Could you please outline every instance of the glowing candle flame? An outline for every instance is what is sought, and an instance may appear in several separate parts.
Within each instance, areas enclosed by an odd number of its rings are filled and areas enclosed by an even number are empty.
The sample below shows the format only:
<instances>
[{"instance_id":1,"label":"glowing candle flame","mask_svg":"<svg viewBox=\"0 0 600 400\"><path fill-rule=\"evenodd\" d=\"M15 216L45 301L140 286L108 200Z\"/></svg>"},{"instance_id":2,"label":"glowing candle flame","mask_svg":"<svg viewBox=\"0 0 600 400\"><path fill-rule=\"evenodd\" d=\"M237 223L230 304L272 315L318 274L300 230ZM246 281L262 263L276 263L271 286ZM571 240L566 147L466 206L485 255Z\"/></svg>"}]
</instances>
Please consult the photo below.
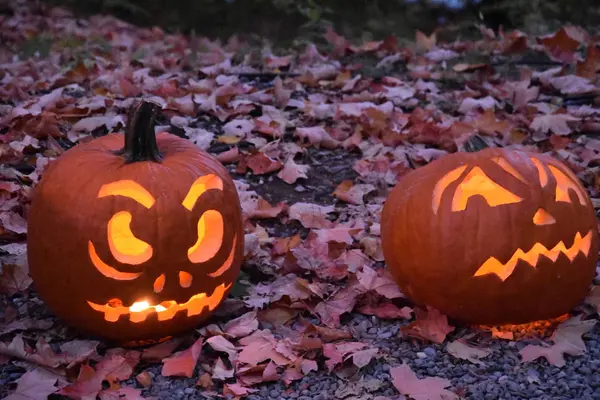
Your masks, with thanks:
<instances>
[{"instance_id":1,"label":"glowing candle flame","mask_svg":"<svg viewBox=\"0 0 600 400\"><path fill-rule=\"evenodd\" d=\"M142 301L140 302L136 302L129 307L129 311L132 312L139 312L147 309L150 308L150 304L146 301Z\"/></svg>"}]
</instances>

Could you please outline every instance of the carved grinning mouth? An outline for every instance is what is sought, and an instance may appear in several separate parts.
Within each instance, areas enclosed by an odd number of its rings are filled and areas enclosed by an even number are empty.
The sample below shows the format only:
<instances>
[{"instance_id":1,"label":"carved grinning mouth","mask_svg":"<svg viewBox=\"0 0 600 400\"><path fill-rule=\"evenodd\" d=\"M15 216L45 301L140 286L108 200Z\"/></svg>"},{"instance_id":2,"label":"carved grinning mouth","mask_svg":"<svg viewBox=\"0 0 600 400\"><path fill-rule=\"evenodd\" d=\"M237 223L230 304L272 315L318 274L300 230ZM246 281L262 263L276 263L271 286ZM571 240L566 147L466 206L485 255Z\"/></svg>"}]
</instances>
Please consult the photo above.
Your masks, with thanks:
<instances>
[{"instance_id":1,"label":"carved grinning mouth","mask_svg":"<svg viewBox=\"0 0 600 400\"><path fill-rule=\"evenodd\" d=\"M114 299L103 305L88 301L88 303L94 310L104 313L104 320L111 322L116 322L123 315L128 315L131 322L137 323L145 321L148 315L152 313L157 313L159 322L171 319L181 310L186 310L188 317L200 314L206 306L212 311L221 301L225 292L231 287L232 283L227 284L229 285L222 284L216 287L212 294L208 297L206 293L195 294L187 302L180 304L172 300L162 302L157 305L152 305L145 301L136 302L129 307L123 306L121 300Z\"/></svg>"},{"instance_id":2,"label":"carved grinning mouth","mask_svg":"<svg viewBox=\"0 0 600 400\"><path fill-rule=\"evenodd\" d=\"M535 269L540 256L544 256L555 262L561 253L565 254L572 262L579 253L588 256L591 247L592 231L590 230L583 238L578 231L575 236L572 246L567 249L562 240L550 250L540 243L536 243L529 251L525 252L521 249L517 249L508 261L503 265L498 259L491 257L483 263L481 267L477 270L474 276L480 276L490 274L495 274L503 281L510 277L514 270L519 260L523 260Z\"/></svg>"}]
</instances>

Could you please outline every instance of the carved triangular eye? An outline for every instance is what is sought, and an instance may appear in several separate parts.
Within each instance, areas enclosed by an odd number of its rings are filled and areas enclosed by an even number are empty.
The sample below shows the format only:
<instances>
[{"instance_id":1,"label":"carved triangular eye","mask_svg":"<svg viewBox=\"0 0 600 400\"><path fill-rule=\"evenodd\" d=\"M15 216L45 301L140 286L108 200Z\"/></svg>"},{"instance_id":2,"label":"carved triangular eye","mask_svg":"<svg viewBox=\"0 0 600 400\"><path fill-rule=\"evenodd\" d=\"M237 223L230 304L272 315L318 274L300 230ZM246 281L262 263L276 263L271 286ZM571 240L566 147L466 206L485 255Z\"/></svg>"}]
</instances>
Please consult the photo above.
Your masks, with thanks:
<instances>
[{"instance_id":1,"label":"carved triangular eye","mask_svg":"<svg viewBox=\"0 0 600 400\"><path fill-rule=\"evenodd\" d=\"M571 203L569 192L569 190L573 190L577 196L578 200L581 205L585 205L586 194L577 182L577 178L571 173L563 171L553 165L548 164L547 167L550 173L549 174L540 161L534 157L530 157L531 160L537 168L540 185L544 187L548 184L550 174L554 177L556 181L555 201Z\"/></svg>"},{"instance_id":2,"label":"carved triangular eye","mask_svg":"<svg viewBox=\"0 0 600 400\"><path fill-rule=\"evenodd\" d=\"M454 194L451 211L461 211L465 210L469 199L473 196L477 195L482 196L490 207L495 207L501 205L516 203L523 201L524 199L511 192L488 177L482 169L478 167L474 167L458 186Z\"/></svg>"}]
</instances>

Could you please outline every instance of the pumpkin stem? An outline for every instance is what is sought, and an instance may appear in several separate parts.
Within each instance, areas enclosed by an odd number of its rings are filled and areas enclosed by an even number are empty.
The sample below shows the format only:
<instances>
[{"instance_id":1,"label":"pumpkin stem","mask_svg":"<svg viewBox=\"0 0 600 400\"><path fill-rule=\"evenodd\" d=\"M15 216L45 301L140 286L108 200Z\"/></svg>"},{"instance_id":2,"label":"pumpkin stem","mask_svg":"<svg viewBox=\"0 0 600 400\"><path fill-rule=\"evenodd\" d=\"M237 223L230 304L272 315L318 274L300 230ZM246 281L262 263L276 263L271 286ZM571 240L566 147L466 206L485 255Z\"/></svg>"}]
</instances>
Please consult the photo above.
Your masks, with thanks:
<instances>
[{"instance_id":1,"label":"pumpkin stem","mask_svg":"<svg viewBox=\"0 0 600 400\"><path fill-rule=\"evenodd\" d=\"M143 161L151 161L160 163L163 158L158 148L154 129L156 116L161 108L159 104L146 100L142 100L138 105L133 107L129 114L128 125L125 134L125 143L123 149L117 153L123 156L128 163Z\"/></svg>"}]
</instances>

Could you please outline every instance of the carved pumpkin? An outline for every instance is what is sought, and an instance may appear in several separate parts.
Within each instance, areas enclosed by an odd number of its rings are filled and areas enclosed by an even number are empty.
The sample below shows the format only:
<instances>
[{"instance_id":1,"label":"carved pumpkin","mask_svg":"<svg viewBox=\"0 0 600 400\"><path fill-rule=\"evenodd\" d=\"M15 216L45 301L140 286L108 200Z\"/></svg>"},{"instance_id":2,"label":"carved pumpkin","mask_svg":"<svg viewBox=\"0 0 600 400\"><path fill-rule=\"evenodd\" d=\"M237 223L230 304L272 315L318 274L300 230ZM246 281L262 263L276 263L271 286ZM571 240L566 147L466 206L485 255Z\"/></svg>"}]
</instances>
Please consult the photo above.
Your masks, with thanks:
<instances>
[{"instance_id":1,"label":"carved pumpkin","mask_svg":"<svg viewBox=\"0 0 600 400\"><path fill-rule=\"evenodd\" d=\"M469 323L486 324L523 323L556 317L568 312L585 296L593 279L598 255L598 238L594 208L586 192L573 173L562 163L546 155L492 148L473 153L456 153L437 160L406 175L391 192L383 208L381 232L385 260L401 289L418 304L427 304L456 319Z\"/></svg>"},{"instance_id":2,"label":"carved pumpkin","mask_svg":"<svg viewBox=\"0 0 600 400\"><path fill-rule=\"evenodd\" d=\"M154 116L160 107L150 102L142 102L130 119L129 128L125 135L111 134L71 148L50 165L35 189L28 219L28 255L31 274L40 296L59 317L82 330L128 345L154 341L192 329L209 316L227 295L238 275L243 256L243 233L241 209L237 191L227 171L217 160L188 141L167 133L154 134Z\"/></svg>"}]
</instances>

